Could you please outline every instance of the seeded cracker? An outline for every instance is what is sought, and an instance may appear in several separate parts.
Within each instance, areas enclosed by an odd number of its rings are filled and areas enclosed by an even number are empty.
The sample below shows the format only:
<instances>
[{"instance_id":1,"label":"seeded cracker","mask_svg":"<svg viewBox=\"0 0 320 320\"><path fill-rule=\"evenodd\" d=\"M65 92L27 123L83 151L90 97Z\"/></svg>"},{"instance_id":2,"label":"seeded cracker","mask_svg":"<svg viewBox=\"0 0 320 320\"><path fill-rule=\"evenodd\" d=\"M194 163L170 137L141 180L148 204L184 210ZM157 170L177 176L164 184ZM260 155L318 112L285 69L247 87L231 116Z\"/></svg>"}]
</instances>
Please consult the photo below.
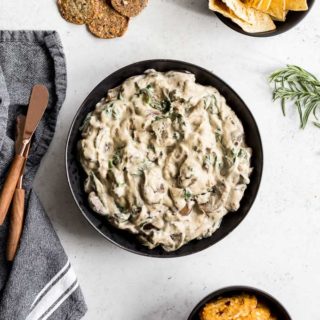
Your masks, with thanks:
<instances>
[{"instance_id":1,"label":"seeded cracker","mask_svg":"<svg viewBox=\"0 0 320 320\"><path fill-rule=\"evenodd\" d=\"M93 19L97 9L97 0L57 0L58 7L63 18L68 21L75 24L84 24L89 22Z\"/></svg>"},{"instance_id":2,"label":"seeded cracker","mask_svg":"<svg viewBox=\"0 0 320 320\"><path fill-rule=\"evenodd\" d=\"M148 2L148 0L111 0L111 3L114 9L123 15L129 17L133 17L138 15L146 6Z\"/></svg>"},{"instance_id":3,"label":"seeded cracker","mask_svg":"<svg viewBox=\"0 0 320 320\"><path fill-rule=\"evenodd\" d=\"M122 36L126 32L128 25L129 19L120 14L111 7L110 1L102 0L96 0L98 3L98 8L97 13L92 21L88 24L88 28L91 33L100 38L108 39Z\"/></svg>"}]
</instances>

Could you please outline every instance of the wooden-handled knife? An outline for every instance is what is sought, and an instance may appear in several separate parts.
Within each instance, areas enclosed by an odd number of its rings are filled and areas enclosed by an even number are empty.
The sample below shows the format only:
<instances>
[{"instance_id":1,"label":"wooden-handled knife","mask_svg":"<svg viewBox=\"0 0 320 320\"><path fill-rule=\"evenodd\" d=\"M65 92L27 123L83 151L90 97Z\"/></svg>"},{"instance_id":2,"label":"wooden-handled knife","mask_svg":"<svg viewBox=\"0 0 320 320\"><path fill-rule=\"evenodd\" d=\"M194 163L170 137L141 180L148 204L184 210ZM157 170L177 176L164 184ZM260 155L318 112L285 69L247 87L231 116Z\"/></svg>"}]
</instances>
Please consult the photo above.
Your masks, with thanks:
<instances>
[{"instance_id":1,"label":"wooden-handled knife","mask_svg":"<svg viewBox=\"0 0 320 320\"><path fill-rule=\"evenodd\" d=\"M0 225L2 225L4 220L6 216L12 200L14 192L16 188L25 160L24 154L28 144L30 143L32 136L38 125L41 119L48 104L49 96L47 88L43 85L35 85L32 90L30 99L26 118L22 138L21 149L17 152L8 172L7 176L0 195Z\"/></svg>"},{"instance_id":2,"label":"wooden-handled knife","mask_svg":"<svg viewBox=\"0 0 320 320\"><path fill-rule=\"evenodd\" d=\"M25 150L24 156L26 159L22 170L19 179L17 186L14 193L11 207L10 224L7 246L6 255L8 261L13 261L17 250L22 231L24 219L25 199L25 191L23 187L23 179L24 169L26 165L30 144L29 142ZM17 154L20 150L22 141L23 130L25 123L25 116L19 115L16 122L16 132L15 149Z\"/></svg>"}]
</instances>

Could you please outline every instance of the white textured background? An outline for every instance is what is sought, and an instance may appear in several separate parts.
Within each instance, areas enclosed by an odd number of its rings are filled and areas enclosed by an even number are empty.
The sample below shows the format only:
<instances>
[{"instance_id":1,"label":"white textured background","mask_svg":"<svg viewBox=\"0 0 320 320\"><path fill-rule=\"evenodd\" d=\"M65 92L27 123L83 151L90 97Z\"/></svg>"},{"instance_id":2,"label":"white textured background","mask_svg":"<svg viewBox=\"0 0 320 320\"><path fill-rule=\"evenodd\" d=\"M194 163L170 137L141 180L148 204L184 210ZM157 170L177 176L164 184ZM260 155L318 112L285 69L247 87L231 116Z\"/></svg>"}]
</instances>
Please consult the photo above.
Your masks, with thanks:
<instances>
[{"instance_id":1,"label":"white textured background","mask_svg":"<svg viewBox=\"0 0 320 320\"><path fill-rule=\"evenodd\" d=\"M236 33L225 26L207 9L206 0L150 0L150 4L140 16L132 20L128 32L123 38L115 40L99 40L90 35L83 26L78 26L65 22L58 13L54 0L45 1L33 0L1 0L0 15L0 29L56 29L60 33L66 53L68 70L68 87L67 98L60 114L56 136L37 176L36 188L78 275L89 309L85 320L185 320L196 303L209 293L221 287L237 284L256 286L276 296L285 306L295 320L320 320L319 303L320 261L320 130L311 126L304 131L299 130L297 114L292 111L287 118L283 118L279 106L272 103L270 91L266 79L271 71L288 63L298 64L320 76L320 38L319 1L301 25L288 33L272 38L251 38ZM65 142L70 123L80 104L95 85L110 73L123 66L141 60L151 58L169 58L183 60L197 64L211 70L231 85L247 103L254 115L261 131L265 154L265 167L261 188L254 206L245 220L232 234L216 245L198 254L178 259L163 260L141 257L124 251L110 244L95 232L82 216L73 201L65 176L64 156Z\"/></svg>"}]
</instances>

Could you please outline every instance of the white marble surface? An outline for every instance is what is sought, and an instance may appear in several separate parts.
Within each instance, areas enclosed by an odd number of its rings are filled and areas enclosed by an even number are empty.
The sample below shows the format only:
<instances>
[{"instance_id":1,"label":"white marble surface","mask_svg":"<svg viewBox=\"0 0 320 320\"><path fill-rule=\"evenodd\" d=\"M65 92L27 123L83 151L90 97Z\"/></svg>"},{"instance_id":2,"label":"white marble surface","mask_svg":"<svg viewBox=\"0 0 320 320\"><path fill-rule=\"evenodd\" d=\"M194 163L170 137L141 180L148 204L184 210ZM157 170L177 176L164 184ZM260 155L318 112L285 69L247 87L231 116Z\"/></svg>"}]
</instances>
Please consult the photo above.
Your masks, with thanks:
<instances>
[{"instance_id":1,"label":"white marble surface","mask_svg":"<svg viewBox=\"0 0 320 320\"><path fill-rule=\"evenodd\" d=\"M268 74L275 69L289 63L301 65L320 76L320 26L318 13L320 9L318 1L306 19L295 29L278 37L255 39L238 34L224 26L206 7L206 0L150 0L150 5L141 15L133 20L125 37L115 40L100 40L93 37L83 27L67 23L59 15L54 0L43 1L33 0L1 1L0 16L0 29L56 29L60 33L66 53L68 69L68 88L67 97L60 115L55 138L37 176L36 188L78 275L89 309L85 320L173 320L184 320L198 301L207 294L221 287L237 284L256 286L270 292L283 302L295 320L320 319L318 304L320 280L320 189L319 185L320 169L320 130L310 126L304 131L298 130L298 121L296 112L289 112L288 118L283 118L279 106L272 103L270 90L266 81ZM92 229L79 212L70 194L65 175L64 151L67 132L72 119L82 101L96 84L111 72L130 63L149 58L169 58L183 60L198 64L213 71L231 85L242 97L251 109L260 127L265 153L265 166L262 184L257 200L246 219L232 234L216 245L200 253L184 258L163 260L141 257L124 251L107 242Z\"/></svg>"}]
</instances>

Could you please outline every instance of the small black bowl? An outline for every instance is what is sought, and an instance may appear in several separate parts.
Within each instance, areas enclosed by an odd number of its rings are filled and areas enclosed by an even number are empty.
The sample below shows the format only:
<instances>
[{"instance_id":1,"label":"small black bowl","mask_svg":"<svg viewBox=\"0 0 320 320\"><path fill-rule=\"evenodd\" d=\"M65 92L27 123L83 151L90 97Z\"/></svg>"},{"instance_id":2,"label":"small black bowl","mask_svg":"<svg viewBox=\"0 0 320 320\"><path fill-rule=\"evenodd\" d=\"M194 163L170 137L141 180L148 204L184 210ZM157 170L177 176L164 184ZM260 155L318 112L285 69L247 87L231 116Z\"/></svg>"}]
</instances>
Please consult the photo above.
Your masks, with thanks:
<instances>
[{"instance_id":1,"label":"small black bowl","mask_svg":"<svg viewBox=\"0 0 320 320\"><path fill-rule=\"evenodd\" d=\"M305 18L310 11L315 1L316 0L307 0L309 8L307 11L292 11L288 12L287 16L286 21L282 22L278 21L274 21L276 25L276 29L271 31L255 33L249 33L245 31L239 26L230 19L225 17L219 13L215 13L221 21L229 27L234 30L245 35L255 37L266 37L275 36L286 32L294 27Z\"/></svg>"},{"instance_id":2,"label":"small black bowl","mask_svg":"<svg viewBox=\"0 0 320 320\"><path fill-rule=\"evenodd\" d=\"M212 293L207 296L197 304L198 305L194 308L189 317L188 320L200 320L200 313L203 307L208 303L214 301L220 297L228 297L241 294L248 294L256 296L258 301L266 305L270 310L275 317L279 320L292 320L289 314L279 301L278 301L273 297L267 293L263 291L251 287L241 286L232 286L230 287L223 288Z\"/></svg>"},{"instance_id":3,"label":"small black bowl","mask_svg":"<svg viewBox=\"0 0 320 320\"><path fill-rule=\"evenodd\" d=\"M110 75L97 85L85 100L79 109L72 123L67 142L66 151L66 165L68 181L74 198L80 210L92 226L102 235L107 239L122 248L135 253L147 256L158 257L175 257L188 255L200 251L209 247L219 241L235 229L246 216L256 197L261 180L263 164L263 153L261 139L257 125L250 111L238 95L224 82L216 76L203 68L185 62L170 60L149 60L132 64L121 69ZM167 252L159 247L151 250L140 244L136 237L128 232L118 229L110 225L105 218L95 213L90 207L87 200L87 195L84 191L83 185L85 179L85 175L77 159L77 143L80 138L79 128L83 122L87 114L94 109L96 104L105 96L108 90L117 86L124 82L129 77L141 74L146 70L151 68L163 72L172 70L179 71L187 71L195 74L197 82L203 85L210 85L216 87L226 99L228 104L235 112L242 122L246 133L246 142L253 150L252 165L254 168L251 178L251 182L248 186L241 203L240 208L237 212L227 214L223 219L221 226L211 237L200 240L195 240L185 245L179 250L172 252Z\"/></svg>"}]
</instances>

